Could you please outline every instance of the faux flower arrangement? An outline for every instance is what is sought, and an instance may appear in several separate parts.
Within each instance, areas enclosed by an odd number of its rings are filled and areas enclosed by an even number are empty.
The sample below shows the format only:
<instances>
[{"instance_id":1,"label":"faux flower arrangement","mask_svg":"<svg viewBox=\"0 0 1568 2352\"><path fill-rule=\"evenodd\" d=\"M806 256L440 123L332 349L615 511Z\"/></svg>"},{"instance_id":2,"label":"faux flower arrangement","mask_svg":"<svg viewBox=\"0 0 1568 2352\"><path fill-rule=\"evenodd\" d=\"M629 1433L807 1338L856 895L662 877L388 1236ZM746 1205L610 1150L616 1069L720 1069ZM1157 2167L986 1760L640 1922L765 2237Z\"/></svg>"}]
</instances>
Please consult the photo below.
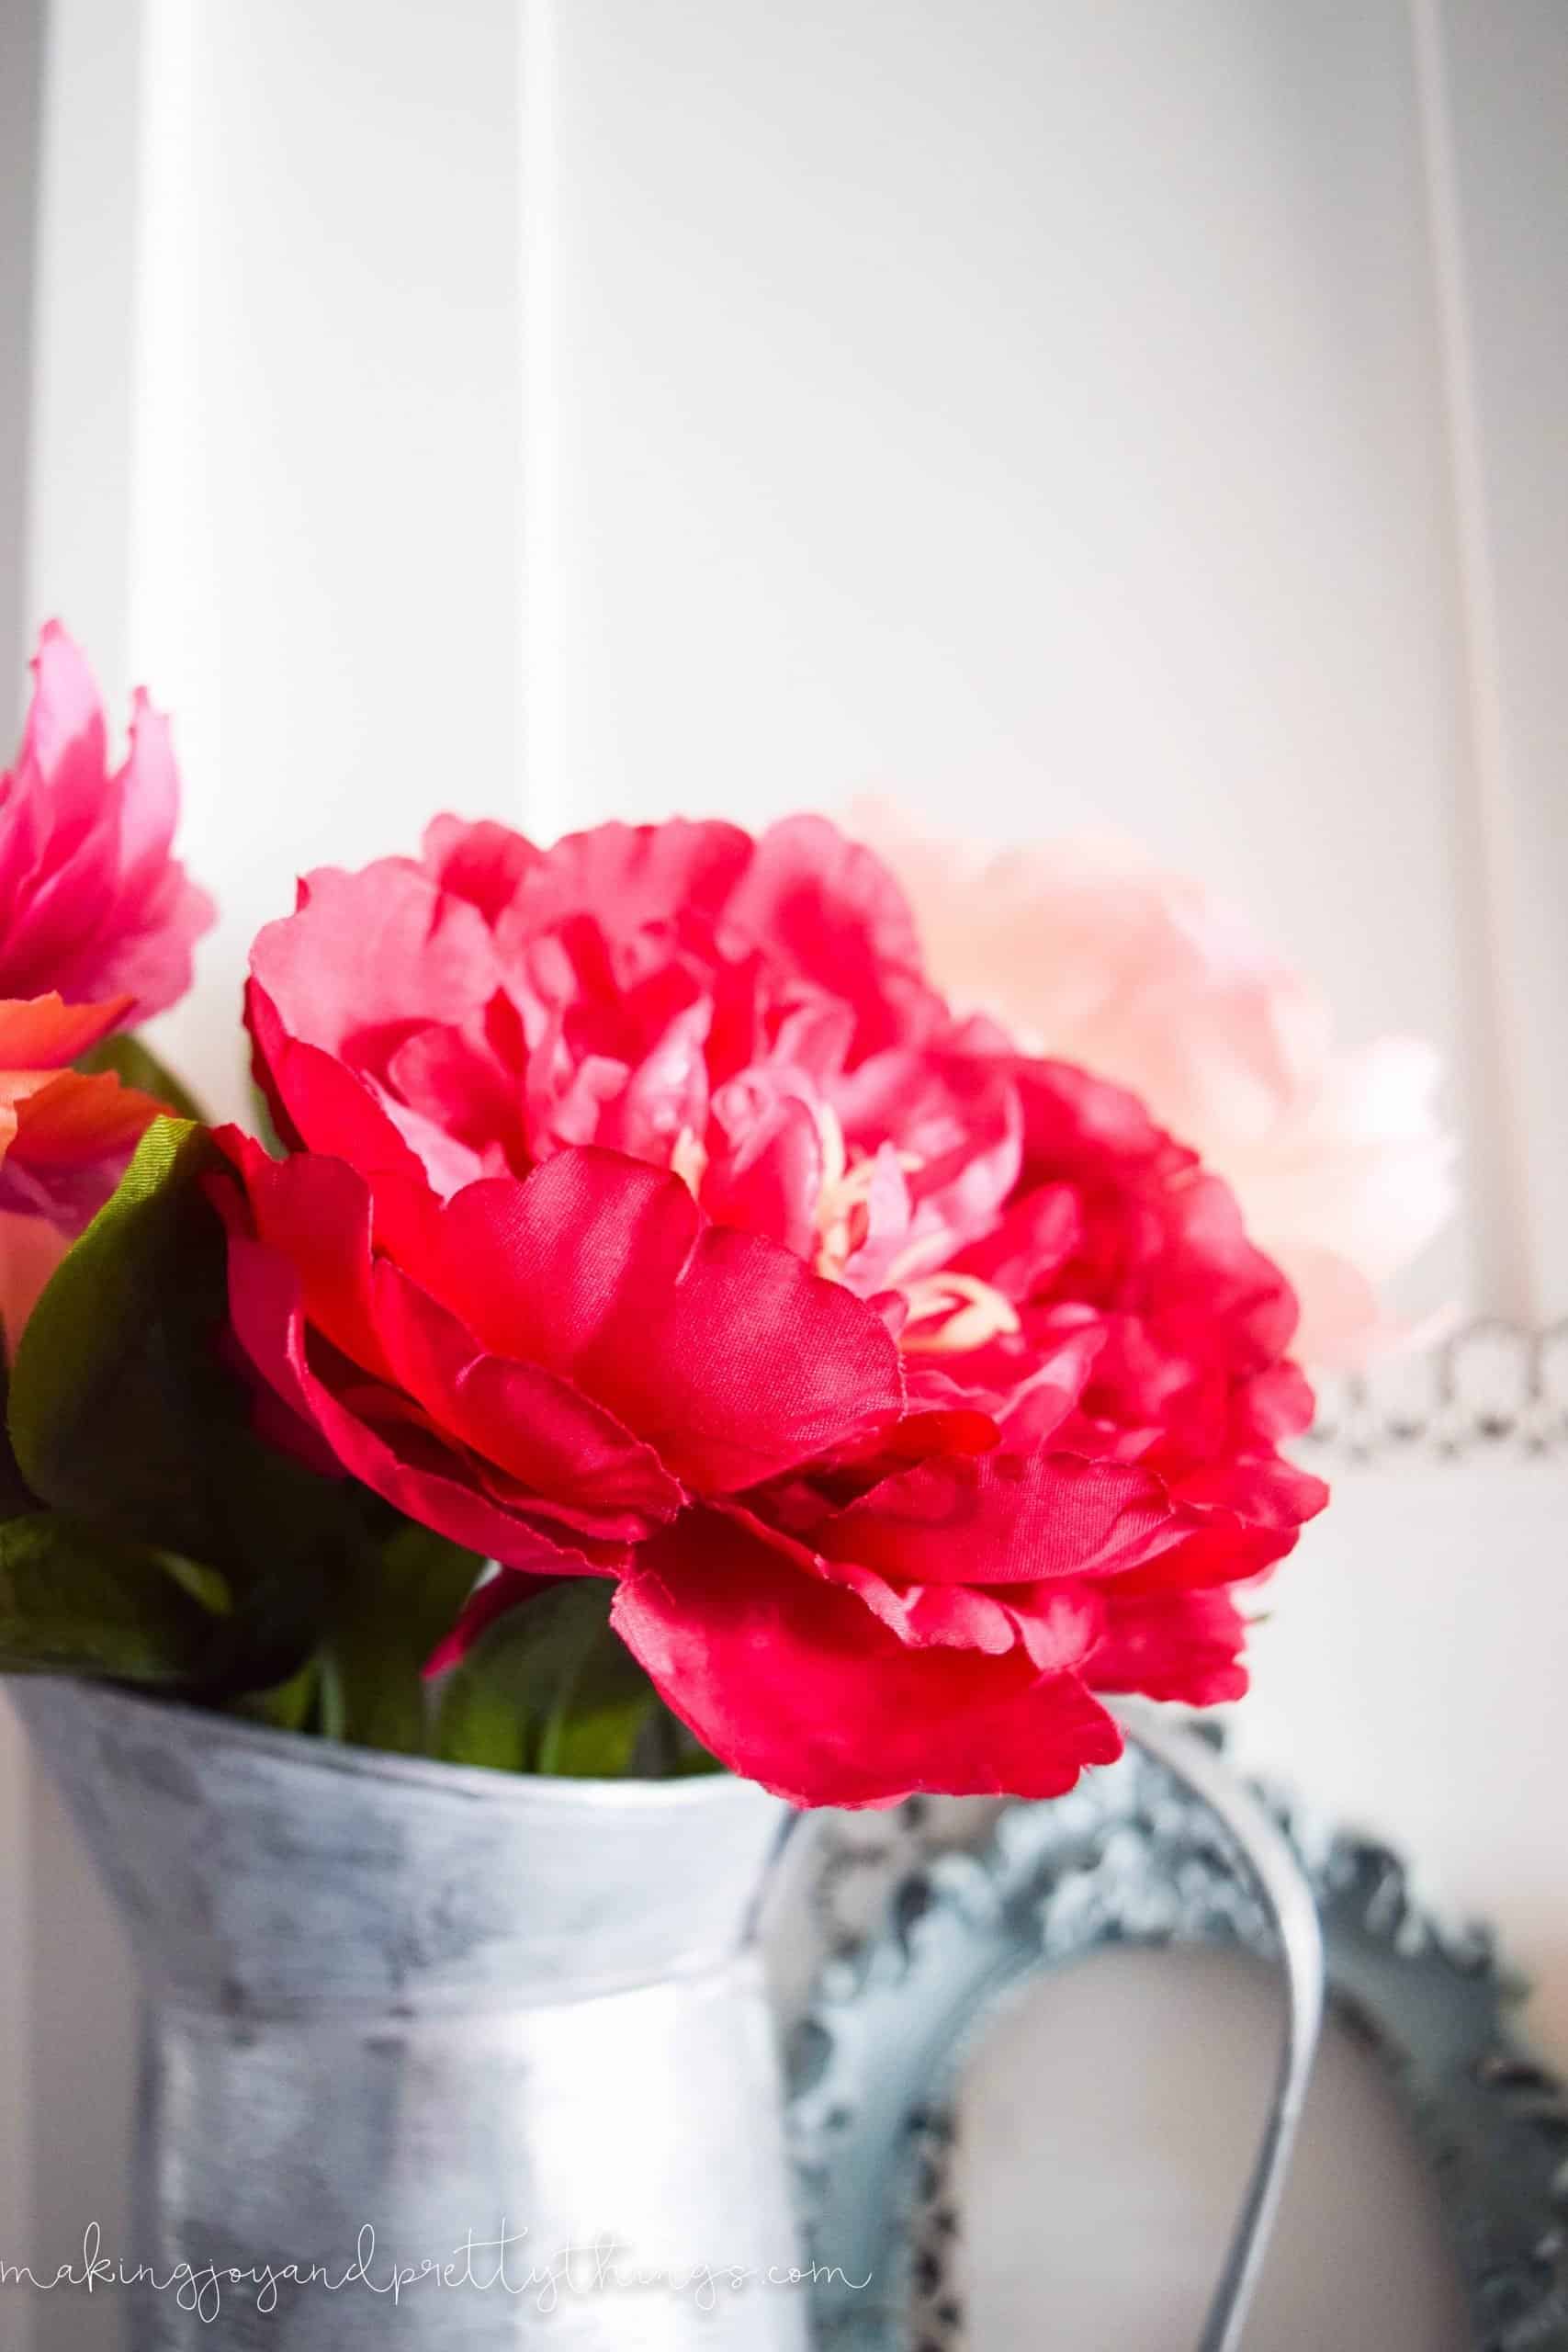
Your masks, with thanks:
<instances>
[{"instance_id":1,"label":"faux flower arrangement","mask_svg":"<svg viewBox=\"0 0 1568 2352\"><path fill-rule=\"evenodd\" d=\"M209 1128L130 1032L183 990L210 906L170 854L178 787L165 726L139 697L126 763L109 773L99 703L79 654L47 629L19 760L0 786L8 1417L12 1454L0 1540L0 1666L101 1675L367 1745L536 1772L653 1776L727 1767L804 1804L881 1804L919 1790L1055 1795L1122 1746L1103 1693L1211 1704L1244 1690L1245 1600L1326 1497L1280 1450L1311 1419L1291 1283L1248 1237L1234 1193L1119 1083L1020 1040L990 1012L956 1012L929 974L908 900L880 857L815 816L750 835L725 822L597 827L543 849L499 823L436 818L417 854L313 875L254 942L244 1013L258 1090L257 1133Z\"/></svg>"}]
</instances>

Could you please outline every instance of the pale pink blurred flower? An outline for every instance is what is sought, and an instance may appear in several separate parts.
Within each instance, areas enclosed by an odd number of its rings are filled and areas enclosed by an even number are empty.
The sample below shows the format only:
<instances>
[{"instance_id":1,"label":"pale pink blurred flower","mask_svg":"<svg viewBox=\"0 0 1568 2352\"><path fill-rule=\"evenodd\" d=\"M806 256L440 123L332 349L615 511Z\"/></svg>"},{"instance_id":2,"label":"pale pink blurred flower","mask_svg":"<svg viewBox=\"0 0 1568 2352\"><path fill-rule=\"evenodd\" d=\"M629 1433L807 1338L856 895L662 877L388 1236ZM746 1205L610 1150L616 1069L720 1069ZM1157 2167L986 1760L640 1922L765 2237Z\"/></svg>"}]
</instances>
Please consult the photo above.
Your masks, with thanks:
<instances>
[{"instance_id":1,"label":"pale pink blurred flower","mask_svg":"<svg viewBox=\"0 0 1568 2352\"><path fill-rule=\"evenodd\" d=\"M1077 1062L1140 1094L1158 1121L1233 1185L1253 1239L1285 1270L1299 1295L1303 1317L1295 1352L1319 1369L1353 1369L1414 1336L1387 1313L1380 1289L1427 1245L1453 1210L1452 1148L1433 1106L1441 1068L1433 1047L1416 1038L1388 1036L1359 1048L1337 1047L1324 994L1281 962L1242 915L1122 840L1074 839L990 856L952 841L923 837L883 807L856 809L853 828L886 857L910 899L931 977L961 1008L990 1011L1029 1048Z\"/></svg>"}]
</instances>

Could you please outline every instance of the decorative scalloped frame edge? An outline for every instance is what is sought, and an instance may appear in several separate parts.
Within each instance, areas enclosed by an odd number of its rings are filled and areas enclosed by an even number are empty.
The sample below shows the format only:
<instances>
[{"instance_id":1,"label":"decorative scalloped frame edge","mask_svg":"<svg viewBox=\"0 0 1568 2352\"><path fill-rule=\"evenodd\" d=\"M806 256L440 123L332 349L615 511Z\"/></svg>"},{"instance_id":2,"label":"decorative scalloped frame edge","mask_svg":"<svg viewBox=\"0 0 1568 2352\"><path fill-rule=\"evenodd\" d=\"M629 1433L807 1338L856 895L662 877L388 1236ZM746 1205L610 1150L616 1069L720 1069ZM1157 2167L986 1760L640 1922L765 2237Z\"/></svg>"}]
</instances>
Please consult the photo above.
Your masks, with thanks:
<instances>
[{"instance_id":1,"label":"decorative scalloped frame edge","mask_svg":"<svg viewBox=\"0 0 1568 2352\"><path fill-rule=\"evenodd\" d=\"M1306 1444L1318 1456L1350 1464L1407 1460L1451 1462L1478 1453L1503 1452L1530 1458L1568 1456L1568 1320L1534 1329L1483 1318L1463 1326L1435 1345L1389 1356L1364 1375L1314 1375L1319 1408Z\"/></svg>"},{"instance_id":2,"label":"decorative scalloped frame edge","mask_svg":"<svg viewBox=\"0 0 1568 2352\"><path fill-rule=\"evenodd\" d=\"M882 1926L852 1953L828 1960L788 2043L791 2133L809 2242L821 2269L813 2296L819 2352L907 2352L916 2284L915 2222L922 2198L951 2237L953 2221L939 2196L947 2107L964 2051L996 2007L1047 1970L1111 1945L1232 1944L1268 1956L1270 1937L1217 1824L1154 1762L1132 1752L1055 1803L1006 1807L983 1850L923 1859L896 1885ZM1472 2310L1476 2352L1568 2352L1568 2095L1510 2032L1506 2018L1525 1988L1499 1964L1485 1931L1447 1932L1414 1905L1404 1864L1384 1847L1349 1834L1315 1835L1274 1794L1261 1792L1309 1874L1324 1929L1331 2005L1381 2059L1433 2171ZM929 2240L921 2257L920 2308L957 2328L957 2298Z\"/></svg>"}]
</instances>

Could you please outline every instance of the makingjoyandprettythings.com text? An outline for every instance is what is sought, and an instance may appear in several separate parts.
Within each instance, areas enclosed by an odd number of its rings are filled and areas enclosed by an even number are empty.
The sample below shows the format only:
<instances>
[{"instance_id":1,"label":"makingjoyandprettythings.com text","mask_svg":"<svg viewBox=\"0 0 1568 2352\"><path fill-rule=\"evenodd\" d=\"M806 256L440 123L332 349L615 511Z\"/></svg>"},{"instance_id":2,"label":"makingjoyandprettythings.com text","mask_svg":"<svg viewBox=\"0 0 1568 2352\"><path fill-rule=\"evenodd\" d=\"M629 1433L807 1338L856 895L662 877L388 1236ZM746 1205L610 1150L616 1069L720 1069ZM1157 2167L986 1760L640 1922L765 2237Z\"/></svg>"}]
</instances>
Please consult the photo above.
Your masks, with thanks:
<instances>
[{"instance_id":1,"label":"makingjoyandprettythings.com text","mask_svg":"<svg viewBox=\"0 0 1568 2352\"><path fill-rule=\"evenodd\" d=\"M88 2292L129 2289L171 2296L205 2324L217 2321L227 2292L251 2299L258 2314L275 2312L285 2292L308 2289L334 2293L356 2288L398 2303L411 2290L463 2289L529 2300L539 2313L549 2313L572 2296L618 2292L661 2292L690 2300L698 2310L711 2311L728 2297L759 2287L798 2290L827 2286L862 2292L871 2279L851 2278L839 2267L815 2262L761 2266L705 2261L683 2265L643 2263L609 2233L574 2239L540 2261L526 2248L527 2226L510 2227L503 2218L498 2235L479 2240L471 2230L448 2256L409 2260L378 2257L374 2225L360 2229L353 2260L337 2267L321 2262L175 2261L164 2267L107 2256L96 2222L85 2231L81 2260L39 2272L0 2256L0 2287Z\"/></svg>"}]
</instances>

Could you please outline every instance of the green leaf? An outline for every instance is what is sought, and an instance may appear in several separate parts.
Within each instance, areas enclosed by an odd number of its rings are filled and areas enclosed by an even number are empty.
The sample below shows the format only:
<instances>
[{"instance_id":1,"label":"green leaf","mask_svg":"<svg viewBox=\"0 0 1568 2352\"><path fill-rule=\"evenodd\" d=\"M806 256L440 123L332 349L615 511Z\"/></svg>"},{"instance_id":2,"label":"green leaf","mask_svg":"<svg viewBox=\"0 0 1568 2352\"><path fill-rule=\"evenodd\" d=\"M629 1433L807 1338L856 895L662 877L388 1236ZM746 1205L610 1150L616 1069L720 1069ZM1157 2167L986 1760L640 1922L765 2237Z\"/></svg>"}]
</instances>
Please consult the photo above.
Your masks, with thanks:
<instances>
[{"instance_id":1,"label":"green leaf","mask_svg":"<svg viewBox=\"0 0 1568 2352\"><path fill-rule=\"evenodd\" d=\"M574 1577L495 1620L444 1683L437 1723L436 1752L448 1760L507 1770L590 1777L620 1777L629 1770L642 1726L658 1702L651 1684L608 1624L613 1587L604 1579Z\"/></svg>"},{"instance_id":2,"label":"green leaf","mask_svg":"<svg viewBox=\"0 0 1568 2352\"><path fill-rule=\"evenodd\" d=\"M479 1556L423 1527L406 1521L378 1550L370 1550L336 1589L322 1656L327 1671L325 1720L333 1736L365 1746L410 1754L427 1752L432 1705L423 1668L453 1623L483 1568Z\"/></svg>"},{"instance_id":3,"label":"green leaf","mask_svg":"<svg viewBox=\"0 0 1568 2352\"><path fill-rule=\"evenodd\" d=\"M38 1498L28 1489L20 1471L10 1439L8 1427L0 1427L0 1521L34 1513L39 1508ZM9 1393L9 1370L4 1360L4 1349L0 1346L0 1414L5 1413Z\"/></svg>"},{"instance_id":4,"label":"green leaf","mask_svg":"<svg viewBox=\"0 0 1568 2352\"><path fill-rule=\"evenodd\" d=\"M632 1776L652 1780L695 1777L724 1771L727 1768L705 1747L691 1730L660 1698L642 1722L626 1770Z\"/></svg>"},{"instance_id":5,"label":"green leaf","mask_svg":"<svg viewBox=\"0 0 1568 2352\"><path fill-rule=\"evenodd\" d=\"M65 1257L32 1311L12 1369L7 1419L18 1464L31 1489L58 1508L113 1518L119 1526L199 1556L205 1532L201 1432L187 1417L188 1363L194 1344L210 1346L223 1312L223 1239L198 1186L217 1158L206 1131L187 1122L159 1118L148 1128L117 1192Z\"/></svg>"},{"instance_id":6,"label":"green leaf","mask_svg":"<svg viewBox=\"0 0 1568 2352\"><path fill-rule=\"evenodd\" d=\"M564 1678L543 1725L535 1769L541 1773L570 1777L620 1778L630 1771L642 1727L659 1702L649 1677L608 1623L613 1589L598 1584L595 1594L601 1612L595 1635L580 1653L574 1672Z\"/></svg>"},{"instance_id":7,"label":"green leaf","mask_svg":"<svg viewBox=\"0 0 1568 2352\"><path fill-rule=\"evenodd\" d=\"M223 1634L222 1619L202 1606L188 1589L190 1565L147 1546L118 1541L109 1532L56 1513L41 1513L0 1523L0 1667L9 1671L62 1671L163 1686L186 1686L200 1679Z\"/></svg>"},{"instance_id":8,"label":"green leaf","mask_svg":"<svg viewBox=\"0 0 1568 2352\"><path fill-rule=\"evenodd\" d=\"M184 1085L135 1034L118 1034L105 1039L78 1059L75 1068L87 1075L112 1072L126 1085L151 1096L180 1118L200 1123L206 1114Z\"/></svg>"},{"instance_id":9,"label":"green leaf","mask_svg":"<svg viewBox=\"0 0 1568 2352\"><path fill-rule=\"evenodd\" d=\"M272 1107L265 1091L253 1076L249 1086L250 1107L250 1131L272 1158L280 1159L287 1156L285 1147L279 1136Z\"/></svg>"},{"instance_id":10,"label":"green leaf","mask_svg":"<svg viewBox=\"0 0 1568 2352\"><path fill-rule=\"evenodd\" d=\"M702 1777L725 1771L728 1769L703 1745L693 1731L660 1702L660 1711L669 1724L670 1758L666 1776L676 1778Z\"/></svg>"},{"instance_id":11,"label":"green leaf","mask_svg":"<svg viewBox=\"0 0 1568 2352\"><path fill-rule=\"evenodd\" d=\"M245 1692L233 1699L231 1712L276 1729L302 1732L310 1728L319 1702L320 1660L312 1657L295 1675L265 1690Z\"/></svg>"},{"instance_id":12,"label":"green leaf","mask_svg":"<svg viewBox=\"0 0 1568 2352\"><path fill-rule=\"evenodd\" d=\"M10 1375L9 1429L21 1475L41 1501L223 1574L234 1599L224 1648L213 1661L215 1692L269 1687L297 1672L321 1636L332 1586L352 1562L361 1540L362 1495L350 1482L324 1479L261 1442L251 1431L251 1399L219 1357L226 1320L226 1238L204 1182L223 1162L204 1128L162 1118L150 1125L116 1193L62 1261L30 1317Z\"/></svg>"}]
</instances>

